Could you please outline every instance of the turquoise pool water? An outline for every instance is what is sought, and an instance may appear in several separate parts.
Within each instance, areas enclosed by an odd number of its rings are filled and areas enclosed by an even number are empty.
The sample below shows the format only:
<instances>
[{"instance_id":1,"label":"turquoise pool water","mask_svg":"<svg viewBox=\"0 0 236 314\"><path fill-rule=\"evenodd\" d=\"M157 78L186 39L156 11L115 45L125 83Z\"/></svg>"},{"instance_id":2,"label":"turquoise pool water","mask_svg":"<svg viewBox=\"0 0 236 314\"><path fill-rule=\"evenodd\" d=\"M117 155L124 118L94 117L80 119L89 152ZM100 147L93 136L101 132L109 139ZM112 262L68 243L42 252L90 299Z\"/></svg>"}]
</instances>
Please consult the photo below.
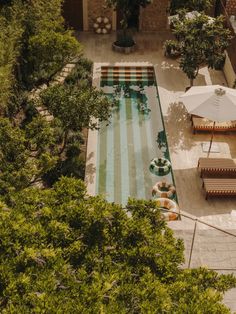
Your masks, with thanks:
<instances>
[{"instance_id":1,"label":"turquoise pool water","mask_svg":"<svg viewBox=\"0 0 236 314\"><path fill-rule=\"evenodd\" d=\"M101 84L101 89L105 92L107 96L117 100L117 105L113 108L111 124L101 123L98 135L97 158L96 193L105 195L106 199L111 202L119 203L125 205L129 197L141 198L148 199L152 198L151 191L154 184L159 181L166 181L173 184L173 176L171 172L164 176L157 176L151 173L149 169L150 161L155 157L164 157L170 160L166 137L155 78L153 67L131 67L127 68L107 67L102 69Z\"/></svg>"}]
</instances>

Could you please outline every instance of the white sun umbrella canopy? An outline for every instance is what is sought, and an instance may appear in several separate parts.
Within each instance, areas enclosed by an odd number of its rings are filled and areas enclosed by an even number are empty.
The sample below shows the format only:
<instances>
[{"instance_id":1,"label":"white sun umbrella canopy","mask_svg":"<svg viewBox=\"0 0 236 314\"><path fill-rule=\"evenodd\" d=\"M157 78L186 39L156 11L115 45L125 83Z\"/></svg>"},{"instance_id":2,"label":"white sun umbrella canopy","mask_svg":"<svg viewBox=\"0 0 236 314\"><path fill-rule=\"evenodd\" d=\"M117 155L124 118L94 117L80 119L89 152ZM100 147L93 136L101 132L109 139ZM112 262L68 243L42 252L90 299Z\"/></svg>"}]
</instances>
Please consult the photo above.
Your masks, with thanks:
<instances>
[{"instance_id":1,"label":"white sun umbrella canopy","mask_svg":"<svg viewBox=\"0 0 236 314\"><path fill-rule=\"evenodd\" d=\"M236 120L236 90L228 87L217 85L210 85L206 86L195 86L190 88L185 94L180 97L186 108L189 113L203 117L213 121L213 126L212 133L207 156L209 157L210 152L213 140L215 125L216 122L226 122Z\"/></svg>"},{"instance_id":2,"label":"white sun umbrella canopy","mask_svg":"<svg viewBox=\"0 0 236 314\"><path fill-rule=\"evenodd\" d=\"M184 94L180 98L184 104L188 112L195 115L206 118L215 122L225 122L229 121L236 120L236 90L228 87L217 85L209 85L207 86L193 86Z\"/></svg>"}]
</instances>

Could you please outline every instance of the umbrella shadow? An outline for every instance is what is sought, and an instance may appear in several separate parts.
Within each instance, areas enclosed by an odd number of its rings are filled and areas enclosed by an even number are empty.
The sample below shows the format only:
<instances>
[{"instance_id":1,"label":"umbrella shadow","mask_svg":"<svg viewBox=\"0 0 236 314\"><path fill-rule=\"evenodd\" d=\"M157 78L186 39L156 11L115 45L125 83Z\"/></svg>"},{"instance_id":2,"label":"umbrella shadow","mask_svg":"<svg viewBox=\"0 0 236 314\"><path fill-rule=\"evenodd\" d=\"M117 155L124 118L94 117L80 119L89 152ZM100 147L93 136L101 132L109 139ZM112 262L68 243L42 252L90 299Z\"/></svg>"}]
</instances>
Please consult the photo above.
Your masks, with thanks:
<instances>
[{"instance_id":1,"label":"umbrella shadow","mask_svg":"<svg viewBox=\"0 0 236 314\"><path fill-rule=\"evenodd\" d=\"M179 149L184 150L189 150L196 145L193 137L190 117L184 105L180 103L171 103L167 111L167 115L165 117L165 125L168 132L168 142L169 146L172 151L177 152Z\"/></svg>"},{"instance_id":2,"label":"umbrella shadow","mask_svg":"<svg viewBox=\"0 0 236 314\"><path fill-rule=\"evenodd\" d=\"M188 78L184 72L179 68L179 59L175 60L164 57L162 57L162 61L158 64L155 65L155 66L157 73L157 82L158 86L163 88L169 91L173 92L173 91L177 92L185 90L185 88L189 86L190 82ZM204 75L199 73L196 79L195 80L194 84L199 85L205 85L206 83L205 77Z\"/></svg>"}]
</instances>

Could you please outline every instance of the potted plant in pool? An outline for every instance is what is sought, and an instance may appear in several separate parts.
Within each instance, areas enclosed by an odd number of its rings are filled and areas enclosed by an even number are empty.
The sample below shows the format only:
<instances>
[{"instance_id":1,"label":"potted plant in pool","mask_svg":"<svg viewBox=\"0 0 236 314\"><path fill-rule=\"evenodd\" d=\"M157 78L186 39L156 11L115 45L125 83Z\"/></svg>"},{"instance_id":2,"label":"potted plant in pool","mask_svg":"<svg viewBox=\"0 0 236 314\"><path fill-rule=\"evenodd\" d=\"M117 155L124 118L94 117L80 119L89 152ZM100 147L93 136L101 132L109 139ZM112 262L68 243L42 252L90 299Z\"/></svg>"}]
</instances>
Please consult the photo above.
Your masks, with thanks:
<instances>
[{"instance_id":1,"label":"potted plant in pool","mask_svg":"<svg viewBox=\"0 0 236 314\"><path fill-rule=\"evenodd\" d=\"M129 20L136 8L140 6L144 8L145 7L153 1L151 0L106 0L107 5L117 11L121 12L123 18L121 21L121 32L118 32L116 41L114 42L112 46L114 50L120 52L129 53L135 50L135 48L136 44L134 40L131 32L128 28Z\"/></svg>"}]
</instances>

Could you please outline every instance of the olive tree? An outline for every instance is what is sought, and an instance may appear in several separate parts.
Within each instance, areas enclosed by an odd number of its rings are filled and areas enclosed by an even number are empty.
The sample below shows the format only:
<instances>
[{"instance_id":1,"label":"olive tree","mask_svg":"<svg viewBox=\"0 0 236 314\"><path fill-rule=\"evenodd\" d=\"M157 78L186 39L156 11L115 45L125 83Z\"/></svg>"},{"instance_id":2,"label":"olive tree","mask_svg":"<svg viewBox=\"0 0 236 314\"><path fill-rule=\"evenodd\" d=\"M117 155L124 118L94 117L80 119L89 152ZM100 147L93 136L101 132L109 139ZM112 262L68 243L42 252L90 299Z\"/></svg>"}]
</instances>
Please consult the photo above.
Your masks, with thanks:
<instances>
[{"instance_id":1,"label":"olive tree","mask_svg":"<svg viewBox=\"0 0 236 314\"><path fill-rule=\"evenodd\" d=\"M173 20L172 30L178 43L178 47L180 54L180 67L190 80L190 85L193 86L193 81L197 76L201 66L206 65L210 68L216 69L220 69L223 67L225 58L225 50L230 43L231 35L229 30L224 27L224 23L223 16L213 19L204 14L197 14L190 18L186 15L186 11L180 11L178 17Z\"/></svg>"},{"instance_id":2,"label":"olive tree","mask_svg":"<svg viewBox=\"0 0 236 314\"><path fill-rule=\"evenodd\" d=\"M44 119L40 117L34 119L31 123L27 125L26 130L14 125L6 118L0 118L0 195L7 195L13 191L17 191L25 188L31 185L45 173L54 166L57 160L57 155L52 151L55 146L53 132L47 122L43 120Z\"/></svg>"},{"instance_id":3,"label":"olive tree","mask_svg":"<svg viewBox=\"0 0 236 314\"><path fill-rule=\"evenodd\" d=\"M173 0L171 1L170 2L170 13L171 15L176 14L178 10L183 9L187 10L188 11L195 11L195 10L200 12L209 9L212 5L213 0Z\"/></svg>"},{"instance_id":4,"label":"olive tree","mask_svg":"<svg viewBox=\"0 0 236 314\"><path fill-rule=\"evenodd\" d=\"M72 132L82 131L84 128L95 129L99 128L99 123L110 119L112 102L106 97L102 91L99 91L91 87L79 88L73 85L62 85L58 84L50 87L41 93L41 101L48 109L52 114L52 115L60 120L64 134L63 139L62 152L66 146L69 134Z\"/></svg>"},{"instance_id":5,"label":"olive tree","mask_svg":"<svg viewBox=\"0 0 236 314\"><path fill-rule=\"evenodd\" d=\"M31 1L25 3L24 35L22 42L22 48L20 62L20 66L23 86L29 89L36 85L49 81L67 62L80 54L81 50L80 44L73 35L71 30L66 30L64 24L64 20L61 13L63 0L53 0L51 1L41 0Z\"/></svg>"}]
</instances>

